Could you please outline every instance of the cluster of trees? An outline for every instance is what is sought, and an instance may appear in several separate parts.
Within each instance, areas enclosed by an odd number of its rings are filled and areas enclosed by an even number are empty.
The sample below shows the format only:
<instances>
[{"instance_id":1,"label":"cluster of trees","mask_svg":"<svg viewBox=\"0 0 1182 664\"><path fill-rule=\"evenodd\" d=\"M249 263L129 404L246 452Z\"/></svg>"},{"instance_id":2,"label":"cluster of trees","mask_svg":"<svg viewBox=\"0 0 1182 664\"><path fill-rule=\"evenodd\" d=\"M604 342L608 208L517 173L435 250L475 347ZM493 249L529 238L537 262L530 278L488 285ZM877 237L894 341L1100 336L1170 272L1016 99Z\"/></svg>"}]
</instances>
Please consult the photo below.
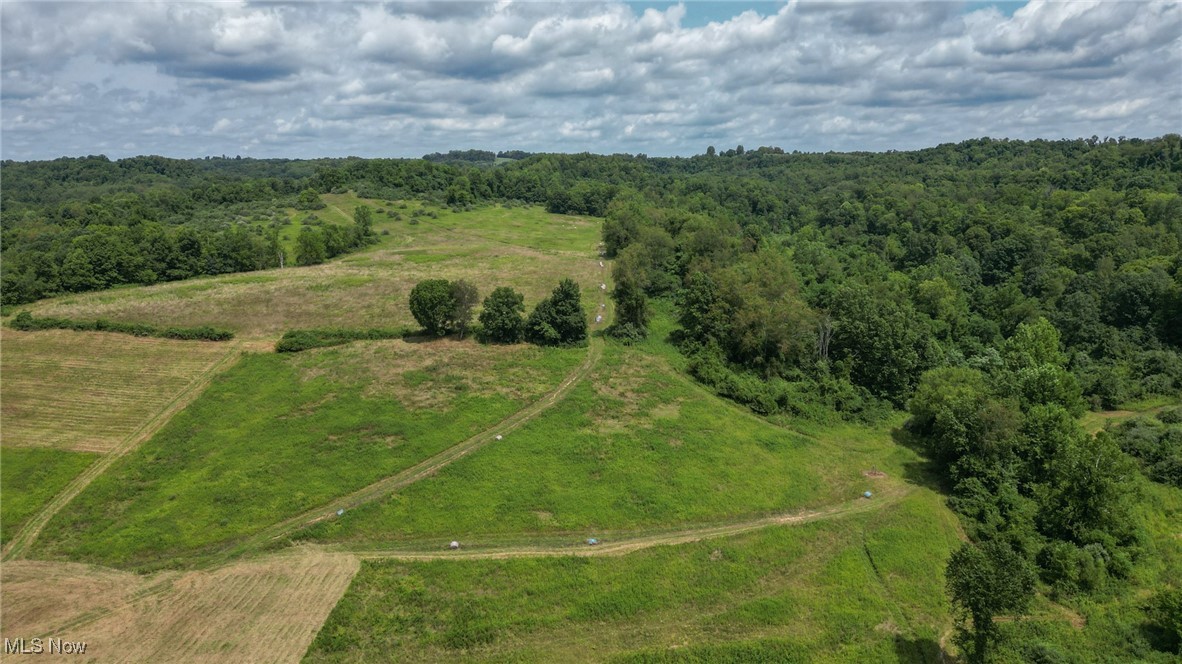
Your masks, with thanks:
<instances>
[{"instance_id":1,"label":"cluster of trees","mask_svg":"<svg viewBox=\"0 0 1182 664\"><path fill-rule=\"evenodd\" d=\"M586 314L582 307L579 286L571 279L563 279L549 297L538 303L528 317L524 316L524 296L510 287L497 287L483 302L477 335L482 342L511 344L523 341L546 346L579 345L587 340ZM409 304L413 316L428 334L439 336L455 333L462 339L470 329L474 309L479 299L477 287L465 280L432 279L419 282L410 293Z\"/></svg>"},{"instance_id":2,"label":"cluster of trees","mask_svg":"<svg viewBox=\"0 0 1182 664\"><path fill-rule=\"evenodd\" d=\"M1138 417L1098 434L1104 436L1112 436L1123 451L1135 459L1151 480L1182 488L1182 407L1175 407L1162 411L1155 416L1151 415Z\"/></svg>"},{"instance_id":3,"label":"cluster of trees","mask_svg":"<svg viewBox=\"0 0 1182 664\"><path fill-rule=\"evenodd\" d=\"M324 224L317 226L303 226L297 237L296 252L296 261L298 265L312 265L376 242L376 235L373 229L373 210L365 205L361 205L354 210L354 222L351 227L329 224Z\"/></svg>"},{"instance_id":4,"label":"cluster of trees","mask_svg":"<svg viewBox=\"0 0 1182 664\"><path fill-rule=\"evenodd\" d=\"M1085 407L1077 380L1066 368L1058 331L1044 319L1023 324L997 350L997 363L981 367L940 367L924 374L910 402L908 427L938 467L940 477L951 487L951 506L960 514L972 541L948 562L949 588L955 602L972 616L972 630L962 623L962 647L979 660L995 630L991 617L978 604L991 605L977 593L990 594L989 584L1012 583L1014 578L1038 577L1060 595L1103 590L1112 582L1127 578L1145 545L1145 533L1134 508L1136 469L1111 436L1090 436L1077 422ZM1014 602L996 610L1019 611L1033 591L1032 579L1023 594L1009 593Z\"/></svg>"}]
</instances>

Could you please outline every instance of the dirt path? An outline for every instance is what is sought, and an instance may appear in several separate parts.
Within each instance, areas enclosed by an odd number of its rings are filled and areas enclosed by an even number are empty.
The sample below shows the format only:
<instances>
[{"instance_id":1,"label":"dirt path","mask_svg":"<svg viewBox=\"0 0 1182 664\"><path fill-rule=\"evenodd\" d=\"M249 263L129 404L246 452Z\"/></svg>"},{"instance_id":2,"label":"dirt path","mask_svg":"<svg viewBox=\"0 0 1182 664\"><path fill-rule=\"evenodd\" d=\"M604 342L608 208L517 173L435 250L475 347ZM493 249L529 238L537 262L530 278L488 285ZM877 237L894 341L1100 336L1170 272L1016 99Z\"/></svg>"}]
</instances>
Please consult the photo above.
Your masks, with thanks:
<instances>
[{"instance_id":1,"label":"dirt path","mask_svg":"<svg viewBox=\"0 0 1182 664\"><path fill-rule=\"evenodd\" d=\"M458 560L569 556L589 557L596 556L617 556L648 548L688 543L702 540L736 535L769 527L801 524L872 511L897 502L914 490L906 487L891 487L872 499L860 498L817 510L791 512L762 517L674 530L646 530L605 534L600 544L591 546L568 535L561 540L549 538L542 544L507 545L468 543L460 550L431 550L426 547L437 548L442 544L438 538L397 549L367 549L329 545L309 545L329 551L352 554L362 559L427 560Z\"/></svg>"},{"instance_id":2,"label":"dirt path","mask_svg":"<svg viewBox=\"0 0 1182 664\"><path fill-rule=\"evenodd\" d=\"M3 550L2 561L17 560L25 554L49 520L111 466L118 459L137 448L154 434L178 412L195 399L204 389L216 374L238 357L242 350L240 344L233 344L226 353L195 378L158 412L142 424L115 447L77 476L35 514L31 516Z\"/></svg>"},{"instance_id":3,"label":"dirt path","mask_svg":"<svg viewBox=\"0 0 1182 664\"><path fill-rule=\"evenodd\" d=\"M601 338L591 338L587 355L583 362L554 389L546 395L493 426L455 445L404 470L323 505L273 525L245 539L235 543L221 553L223 557L262 547L276 540L324 519L335 517L338 510L350 510L387 496L391 493L432 475L453 462L496 441L499 436L503 436L521 427L563 399L573 387L587 377L602 355L604 342Z\"/></svg>"}]
</instances>

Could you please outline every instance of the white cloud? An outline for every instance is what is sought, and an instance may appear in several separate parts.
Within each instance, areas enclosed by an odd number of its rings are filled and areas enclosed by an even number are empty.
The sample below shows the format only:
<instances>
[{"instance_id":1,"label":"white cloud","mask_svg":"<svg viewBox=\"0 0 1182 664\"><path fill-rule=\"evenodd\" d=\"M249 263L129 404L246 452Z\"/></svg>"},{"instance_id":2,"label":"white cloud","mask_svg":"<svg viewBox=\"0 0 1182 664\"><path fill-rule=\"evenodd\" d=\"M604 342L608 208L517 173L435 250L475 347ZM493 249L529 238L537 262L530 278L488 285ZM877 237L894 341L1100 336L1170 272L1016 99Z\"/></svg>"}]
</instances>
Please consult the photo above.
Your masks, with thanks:
<instances>
[{"instance_id":1,"label":"white cloud","mask_svg":"<svg viewBox=\"0 0 1182 664\"><path fill-rule=\"evenodd\" d=\"M1008 17L995 9L968 11L952 2L859 4L790 2L768 15L736 5L730 19L687 27L684 4L639 12L620 2L393 3L383 6L347 3L86 3L4 2L0 38L3 157L21 159L107 151L115 158L137 151L185 156L246 150L255 156L415 156L442 149L467 148L690 154L714 145L772 145L805 150L912 148L984 135L1024 138L1130 134L1148 136L1182 130L1182 4L1168 0L1140 2L1031 2Z\"/></svg>"}]
</instances>

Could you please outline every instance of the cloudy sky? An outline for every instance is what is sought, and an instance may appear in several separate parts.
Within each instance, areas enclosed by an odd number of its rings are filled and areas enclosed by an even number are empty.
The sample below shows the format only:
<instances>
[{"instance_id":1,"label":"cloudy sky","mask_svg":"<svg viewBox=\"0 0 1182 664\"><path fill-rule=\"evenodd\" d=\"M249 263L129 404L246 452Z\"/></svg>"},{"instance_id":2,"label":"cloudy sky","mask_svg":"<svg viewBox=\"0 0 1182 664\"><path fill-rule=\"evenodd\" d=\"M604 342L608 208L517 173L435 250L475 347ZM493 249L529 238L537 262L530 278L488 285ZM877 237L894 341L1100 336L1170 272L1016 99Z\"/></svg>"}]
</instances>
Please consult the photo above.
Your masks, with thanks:
<instances>
[{"instance_id":1,"label":"cloudy sky","mask_svg":"<svg viewBox=\"0 0 1182 664\"><path fill-rule=\"evenodd\" d=\"M675 155L700 154L707 147L775 145L804 151L909 149L980 136L1023 138L1150 136L1182 131L1182 4L1176 0L1077 2L814 3L810 2L447 2L370 3L4 2L0 6L0 152L5 159L37 159L88 154L194 156L414 156L451 149L620 152Z\"/></svg>"}]
</instances>

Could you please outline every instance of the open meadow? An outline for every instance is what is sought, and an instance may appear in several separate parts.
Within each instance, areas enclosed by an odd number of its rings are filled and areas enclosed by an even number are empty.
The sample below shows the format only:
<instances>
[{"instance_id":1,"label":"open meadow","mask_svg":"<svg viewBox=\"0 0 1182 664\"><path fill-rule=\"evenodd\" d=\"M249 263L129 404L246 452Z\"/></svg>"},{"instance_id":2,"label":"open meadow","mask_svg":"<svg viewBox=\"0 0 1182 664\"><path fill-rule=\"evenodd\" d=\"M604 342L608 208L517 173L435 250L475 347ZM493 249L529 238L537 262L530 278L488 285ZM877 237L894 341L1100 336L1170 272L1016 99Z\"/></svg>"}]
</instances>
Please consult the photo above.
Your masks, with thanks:
<instances>
[{"instance_id":1,"label":"open meadow","mask_svg":"<svg viewBox=\"0 0 1182 664\"><path fill-rule=\"evenodd\" d=\"M128 288L66 296L37 303L29 309L36 315L82 318L104 317L120 321L182 326L208 325L231 330L245 339L277 339L288 329L320 327L389 328L415 325L406 304L412 287L427 278L468 279L486 294L497 286L510 286L524 294L527 308L549 294L561 278L572 277L580 284L588 308L606 299L599 287L607 275L598 263L599 222L585 218L550 214L538 208L491 206L457 214L447 209L431 209L436 216L404 217L396 222L389 214L375 214L374 226L380 242L372 247L319 265L201 278L140 288ZM342 218L360 203L385 210L381 201L363 200L351 195L324 196L336 223L349 223Z\"/></svg>"}]
</instances>

